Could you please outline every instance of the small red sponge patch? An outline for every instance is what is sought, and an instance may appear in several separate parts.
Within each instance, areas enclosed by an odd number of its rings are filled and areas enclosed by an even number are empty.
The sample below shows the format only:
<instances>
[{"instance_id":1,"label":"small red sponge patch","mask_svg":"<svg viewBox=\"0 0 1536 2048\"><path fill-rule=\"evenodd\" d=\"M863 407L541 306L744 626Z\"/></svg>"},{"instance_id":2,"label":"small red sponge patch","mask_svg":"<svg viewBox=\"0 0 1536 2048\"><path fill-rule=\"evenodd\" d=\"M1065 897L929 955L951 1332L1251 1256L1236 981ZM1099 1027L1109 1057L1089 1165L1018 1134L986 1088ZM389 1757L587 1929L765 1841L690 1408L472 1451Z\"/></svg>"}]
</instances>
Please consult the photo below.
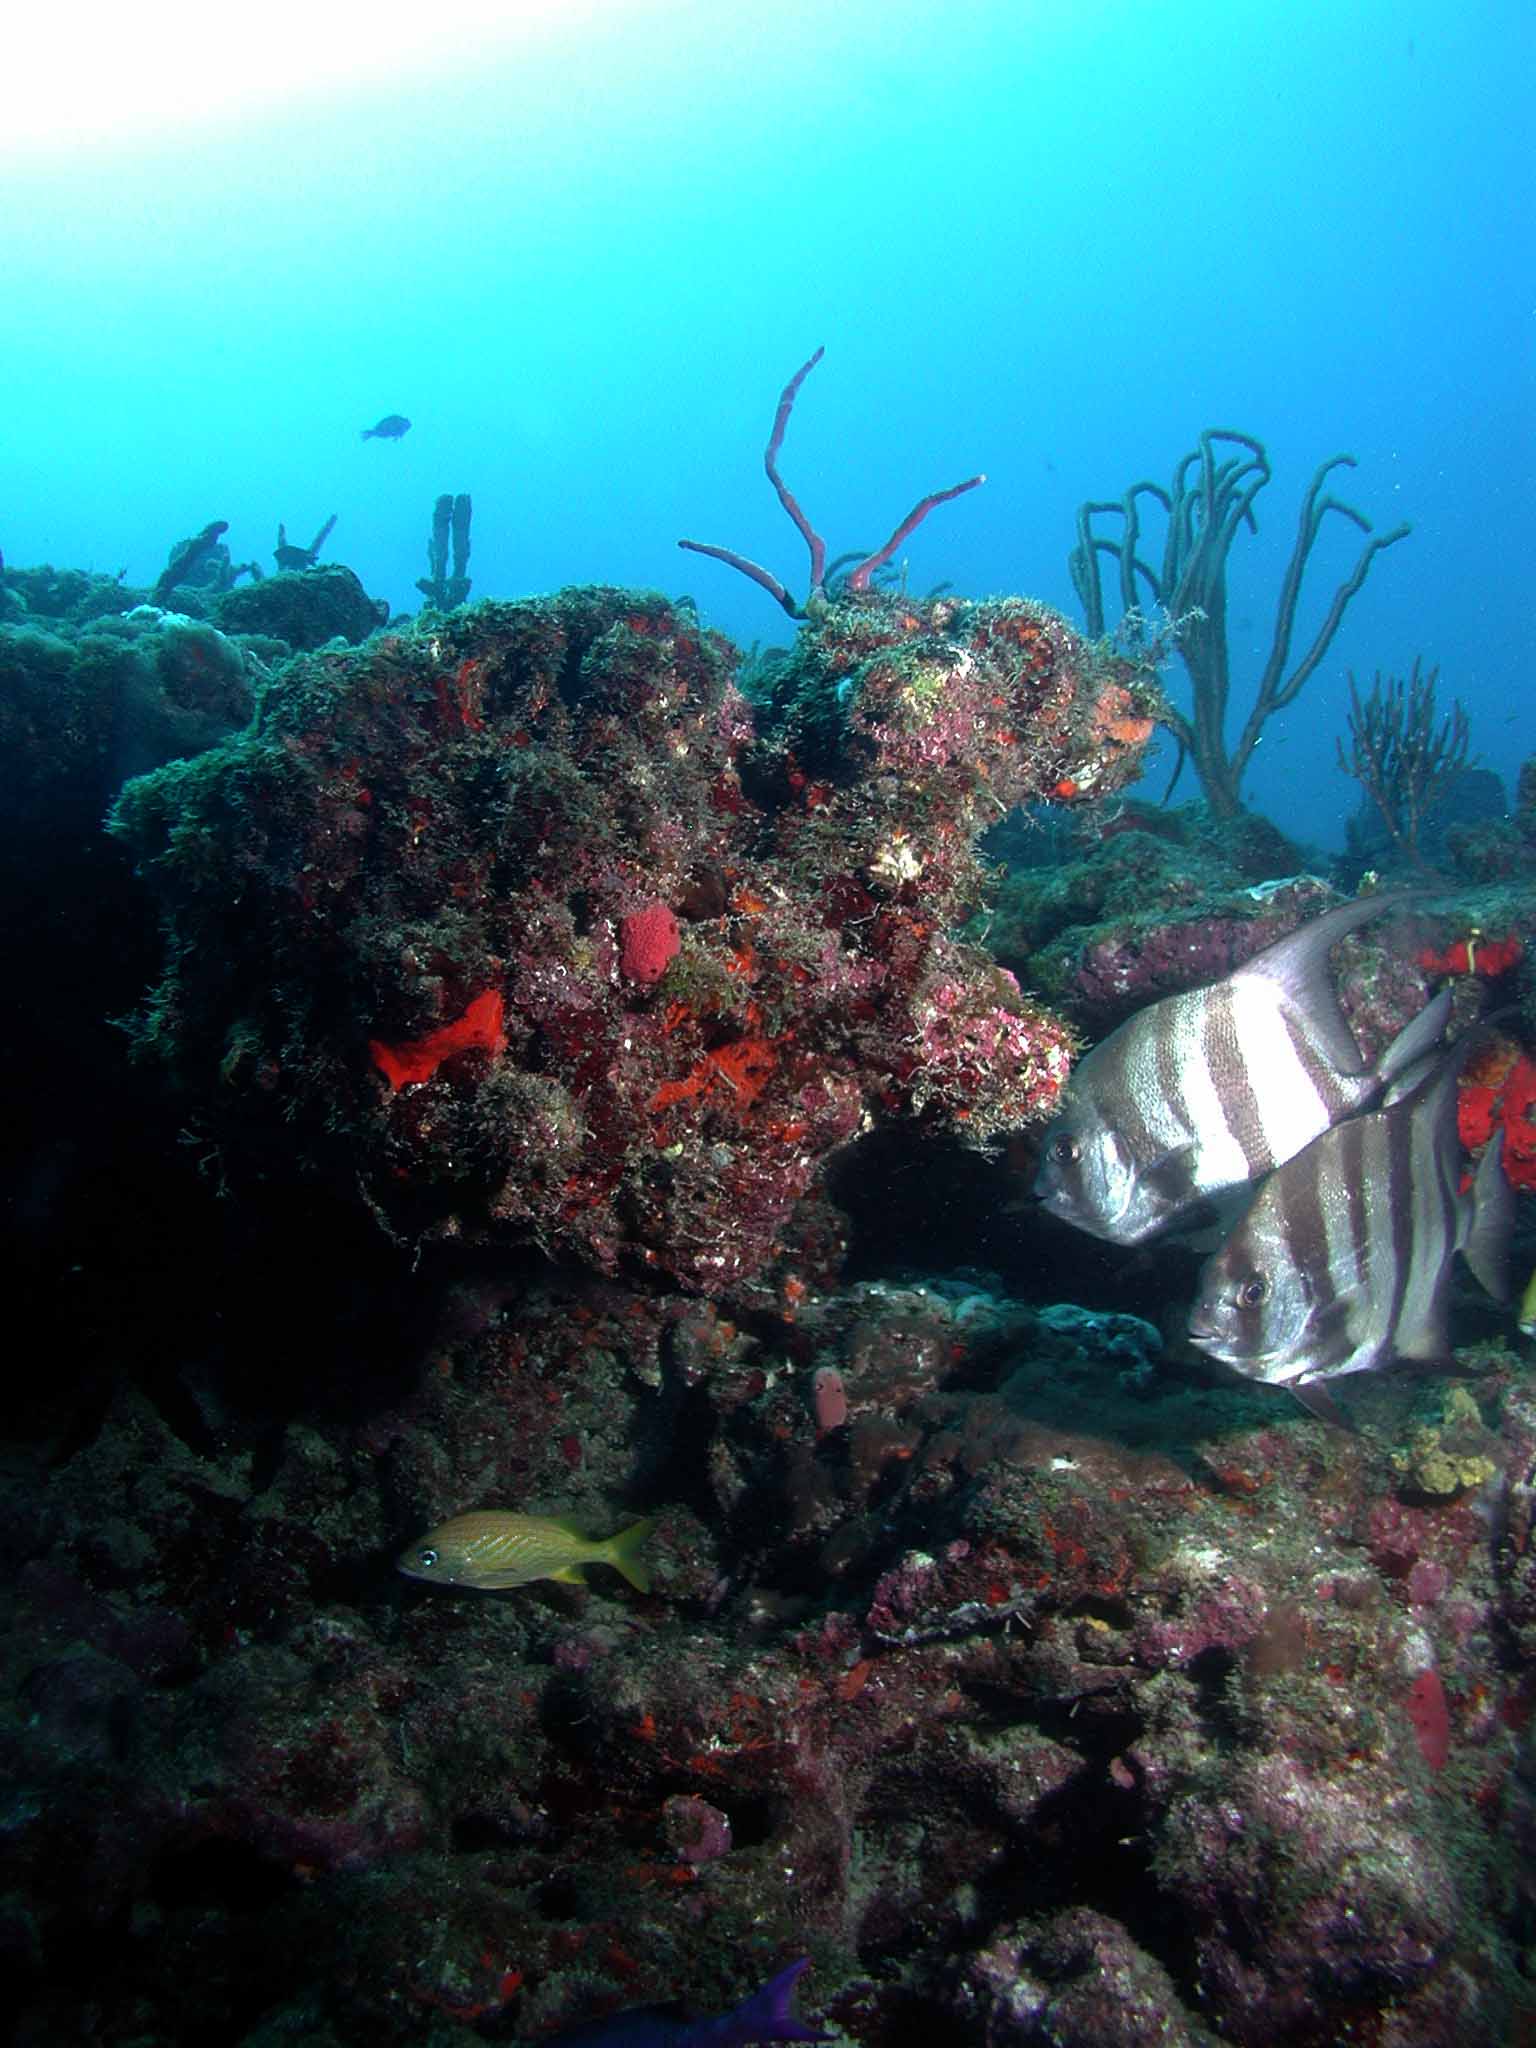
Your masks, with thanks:
<instances>
[{"instance_id":1,"label":"small red sponge patch","mask_svg":"<svg viewBox=\"0 0 1536 2048\"><path fill-rule=\"evenodd\" d=\"M482 1048L497 1054L505 1045L503 998L499 992L489 989L473 999L458 1019L417 1039L391 1045L370 1039L369 1050L373 1061L396 1091L404 1085L429 1080L445 1060L470 1048Z\"/></svg>"},{"instance_id":2,"label":"small red sponge patch","mask_svg":"<svg viewBox=\"0 0 1536 2048\"><path fill-rule=\"evenodd\" d=\"M621 971L627 979L645 985L656 983L680 948L680 930L675 915L665 903L657 901L622 918L620 923Z\"/></svg>"}]
</instances>

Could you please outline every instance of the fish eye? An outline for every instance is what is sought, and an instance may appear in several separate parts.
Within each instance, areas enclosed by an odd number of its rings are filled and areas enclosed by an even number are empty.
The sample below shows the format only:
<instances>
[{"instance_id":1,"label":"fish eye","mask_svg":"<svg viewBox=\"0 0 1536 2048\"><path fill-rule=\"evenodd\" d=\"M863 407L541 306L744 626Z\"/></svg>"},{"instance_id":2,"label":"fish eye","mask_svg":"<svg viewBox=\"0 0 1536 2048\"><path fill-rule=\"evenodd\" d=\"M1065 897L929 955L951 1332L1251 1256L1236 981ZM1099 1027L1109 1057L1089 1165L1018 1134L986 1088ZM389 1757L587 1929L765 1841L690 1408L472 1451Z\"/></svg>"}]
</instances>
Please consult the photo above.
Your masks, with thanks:
<instances>
[{"instance_id":1,"label":"fish eye","mask_svg":"<svg viewBox=\"0 0 1536 2048\"><path fill-rule=\"evenodd\" d=\"M436 1549L428 1547L422 1549L418 1554L418 1565L424 1569L433 1569L439 1561L439 1554Z\"/></svg>"},{"instance_id":2,"label":"fish eye","mask_svg":"<svg viewBox=\"0 0 1536 2048\"><path fill-rule=\"evenodd\" d=\"M1053 1140L1048 1150L1048 1156L1053 1163L1062 1166L1074 1164L1080 1156L1080 1146L1076 1139L1067 1135L1062 1135Z\"/></svg>"},{"instance_id":3,"label":"fish eye","mask_svg":"<svg viewBox=\"0 0 1536 2048\"><path fill-rule=\"evenodd\" d=\"M1254 1309L1262 1304L1268 1294L1268 1283L1263 1277L1257 1275L1250 1278L1239 1287L1236 1298L1239 1307L1245 1309Z\"/></svg>"}]
</instances>

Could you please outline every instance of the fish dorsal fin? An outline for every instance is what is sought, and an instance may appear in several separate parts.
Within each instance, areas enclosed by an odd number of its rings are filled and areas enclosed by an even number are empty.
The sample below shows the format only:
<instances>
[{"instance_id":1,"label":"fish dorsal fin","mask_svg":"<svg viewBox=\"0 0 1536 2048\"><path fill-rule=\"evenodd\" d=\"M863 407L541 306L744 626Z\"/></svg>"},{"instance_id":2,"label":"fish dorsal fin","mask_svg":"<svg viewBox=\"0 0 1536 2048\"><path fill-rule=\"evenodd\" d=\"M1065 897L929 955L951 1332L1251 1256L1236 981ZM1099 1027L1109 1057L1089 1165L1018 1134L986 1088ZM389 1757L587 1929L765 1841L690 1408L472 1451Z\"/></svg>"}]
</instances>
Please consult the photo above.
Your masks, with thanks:
<instances>
[{"instance_id":1,"label":"fish dorsal fin","mask_svg":"<svg viewBox=\"0 0 1536 2048\"><path fill-rule=\"evenodd\" d=\"M1233 974L1232 982L1263 981L1277 990L1288 1007L1306 1017L1309 1036L1338 1074L1352 1078L1363 1077L1369 1070L1342 1009L1326 966L1331 948L1349 932L1396 906L1401 899L1375 897L1339 904L1267 947Z\"/></svg>"},{"instance_id":2,"label":"fish dorsal fin","mask_svg":"<svg viewBox=\"0 0 1536 2048\"><path fill-rule=\"evenodd\" d=\"M1479 1282L1494 1300L1504 1305L1511 1299L1507 1256L1514 1223L1514 1191L1503 1166L1503 1130L1497 1131L1488 1142L1474 1176L1463 1248L1464 1259Z\"/></svg>"}]
</instances>

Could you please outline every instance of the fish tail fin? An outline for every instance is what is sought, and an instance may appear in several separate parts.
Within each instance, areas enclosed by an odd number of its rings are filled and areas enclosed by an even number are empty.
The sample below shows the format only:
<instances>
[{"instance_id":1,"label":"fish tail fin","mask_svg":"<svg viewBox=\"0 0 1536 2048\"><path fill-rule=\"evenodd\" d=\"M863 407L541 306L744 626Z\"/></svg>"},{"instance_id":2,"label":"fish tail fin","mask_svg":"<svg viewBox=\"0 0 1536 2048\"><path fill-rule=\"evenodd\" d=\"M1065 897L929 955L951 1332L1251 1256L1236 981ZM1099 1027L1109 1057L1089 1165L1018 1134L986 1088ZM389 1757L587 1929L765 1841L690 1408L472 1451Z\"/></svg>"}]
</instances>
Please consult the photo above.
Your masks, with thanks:
<instances>
[{"instance_id":1,"label":"fish tail fin","mask_svg":"<svg viewBox=\"0 0 1536 2048\"><path fill-rule=\"evenodd\" d=\"M602 1547L601 1560L614 1566L638 1592L650 1592L652 1580L649 1570L638 1559L635 1554L654 1528L653 1518L641 1518L616 1534Z\"/></svg>"},{"instance_id":2,"label":"fish tail fin","mask_svg":"<svg viewBox=\"0 0 1536 2048\"><path fill-rule=\"evenodd\" d=\"M800 1958L766 1983L730 2015L731 2027L729 2038L732 2043L775 2041L821 2042L833 2037L806 2025L793 2013L793 1997L799 1979L809 1967L809 1958Z\"/></svg>"},{"instance_id":3,"label":"fish tail fin","mask_svg":"<svg viewBox=\"0 0 1536 2048\"><path fill-rule=\"evenodd\" d=\"M1534 1272L1526 1286L1517 1312L1519 1317L1519 1328L1525 1335L1536 1336L1536 1272Z\"/></svg>"},{"instance_id":4,"label":"fish tail fin","mask_svg":"<svg viewBox=\"0 0 1536 2048\"><path fill-rule=\"evenodd\" d=\"M376 430L369 428L361 431L361 438L365 439L374 437Z\"/></svg>"},{"instance_id":5,"label":"fish tail fin","mask_svg":"<svg viewBox=\"0 0 1536 2048\"><path fill-rule=\"evenodd\" d=\"M1472 1186L1470 1214L1462 1250L1468 1266L1489 1295L1500 1304L1509 1302L1511 1293L1508 1276L1508 1252L1514 1224L1514 1191L1502 1163L1504 1132L1497 1131L1487 1145L1477 1167Z\"/></svg>"}]
</instances>

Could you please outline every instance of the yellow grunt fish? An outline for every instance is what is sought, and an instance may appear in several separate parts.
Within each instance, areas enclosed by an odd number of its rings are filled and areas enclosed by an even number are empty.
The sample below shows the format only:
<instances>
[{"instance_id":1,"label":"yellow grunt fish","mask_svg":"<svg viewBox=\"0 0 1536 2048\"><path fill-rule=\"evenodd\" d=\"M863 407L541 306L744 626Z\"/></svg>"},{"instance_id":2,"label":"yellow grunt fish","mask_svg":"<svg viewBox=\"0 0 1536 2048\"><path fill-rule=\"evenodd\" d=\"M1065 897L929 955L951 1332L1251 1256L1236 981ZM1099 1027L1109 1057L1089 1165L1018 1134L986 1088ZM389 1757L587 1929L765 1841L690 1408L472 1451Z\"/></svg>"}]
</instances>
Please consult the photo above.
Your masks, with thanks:
<instances>
[{"instance_id":1,"label":"yellow grunt fish","mask_svg":"<svg viewBox=\"0 0 1536 2048\"><path fill-rule=\"evenodd\" d=\"M438 1586L502 1591L545 1578L584 1585L583 1566L597 1562L614 1566L640 1593L650 1591L650 1574L634 1555L653 1527L651 1519L638 1520L608 1539L593 1540L565 1518L526 1515L500 1510L479 1510L458 1515L428 1531L401 1554L396 1565L404 1575Z\"/></svg>"},{"instance_id":2,"label":"yellow grunt fish","mask_svg":"<svg viewBox=\"0 0 1536 2048\"><path fill-rule=\"evenodd\" d=\"M1518 1315L1519 1327L1524 1334L1536 1337L1536 1272L1534 1270L1521 1298Z\"/></svg>"}]
</instances>

